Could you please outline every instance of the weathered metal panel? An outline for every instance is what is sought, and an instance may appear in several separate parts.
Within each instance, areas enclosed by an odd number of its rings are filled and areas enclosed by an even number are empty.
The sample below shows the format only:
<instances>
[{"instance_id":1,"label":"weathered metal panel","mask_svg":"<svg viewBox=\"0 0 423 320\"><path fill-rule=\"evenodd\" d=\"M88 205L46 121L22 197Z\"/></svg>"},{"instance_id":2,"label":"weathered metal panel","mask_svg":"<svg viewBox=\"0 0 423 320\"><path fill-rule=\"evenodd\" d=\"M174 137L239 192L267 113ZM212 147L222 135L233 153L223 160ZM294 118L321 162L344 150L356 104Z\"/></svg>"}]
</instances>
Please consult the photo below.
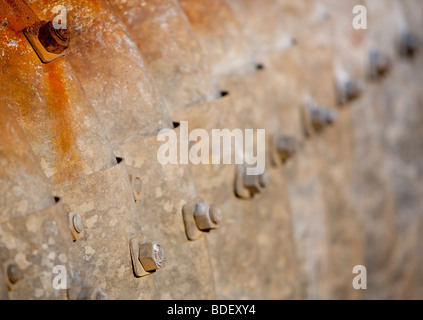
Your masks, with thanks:
<instances>
[{"instance_id":1,"label":"weathered metal panel","mask_svg":"<svg viewBox=\"0 0 423 320\"><path fill-rule=\"evenodd\" d=\"M88 100L96 111L110 141L113 146L126 142L138 140L141 136L154 134L164 127L168 127L172 123L166 122L167 111L161 97L158 95L154 81L144 62L135 44L131 39L122 21L118 18L110 5L105 0L85 1L76 1L72 0L60 1L40 1L31 2L31 8L42 18L46 20L54 18L53 8L58 5L64 5L67 9L69 27L72 37L72 43L66 53L66 57L83 87Z\"/></svg>"},{"instance_id":2,"label":"weathered metal panel","mask_svg":"<svg viewBox=\"0 0 423 320\"><path fill-rule=\"evenodd\" d=\"M257 70L239 24L236 17L229 7L222 1L184 1L180 2L203 46L203 50L209 58L215 80L223 90L229 92L232 102L232 111L236 120L236 127L243 129L266 129L268 136L280 134L278 124L275 117L276 109L270 96L270 91L266 91L266 72L262 70ZM261 271L257 278L248 277L248 282L257 287L254 291L255 297L275 298L294 298L296 294L295 282L296 264L292 238L289 205L286 201L287 197L279 196L284 187L272 191L264 200L259 196L250 203L241 204L246 212L250 212L254 218L244 218L245 229L250 220L256 223L248 227L249 232L255 235L257 239L251 238L247 240L237 239L235 247L240 247L240 243L248 243L250 247L256 247L254 254ZM224 275L217 279L217 285L223 294L231 293L228 280ZM211 251L223 257L222 242L211 243ZM272 185L281 185L282 176L274 169L272 179L276 180ZM267 202L268 197L273 197L278 194L273 205ZM228 257L234 257L228 252L236 250L231 246L226 246ZM276 262L272 264L267 263L268 256L273 256ZM286 232L268 232L275 228ZM226 273L232 274L236 271L228 268ZM247 293L247 287L239 288ZM214 240L219 235L214 235L210 241ZM228 217L232 218L233 211ZM234 208L239 205L234 203ZM217 259L221 265L221 259ZM239 277L247 276L243 274Z\"/></svg>"},{"instance_id":3,"label":"weathered metal panel","mask_svg":"<svg viewBox=\"0 0 423 320\"><path fill-rule=\"evenodd\" d=\"M152 296L153 288L152 280L147 278L137 279L133 276L129 244L130 237L140 231L134 210L132 189L125 168L118 170L123 164L116 166L116 158L94 111L85 98L84 93L67 61L62 59L46 64L42 64L22 34L15 35L8 31L3 34L3 41L16 41L16 46L4 45L4 54L1 60L3 70L7 72L3 79L2 94L7 104L18 120L32 148L38 157L44 172L50 180L54 190L62 195L69 211L75 211L75 206L84 223L89 223L84 237L76 242L76 247L80 243L87 245L77 247L76 253L84 267L84 280L91 284L112 291L108 294L114 299L123 298L147 298ZM115 248L113 259L104 259L110 255L109 248ZM84 221L85 216L93 220ZM104 198L105 193L110 195Z\"/></svg>"},{"instance_id":4,"label":"weathered metal panel","mask_svg":"<svg viewBox=\"0 0 423 320\"><path fill-rule=\"evenodd\" d=\"M213 77L218 78L230 74L243 72L248 66L253 69L252 57L242 33L241 27L235 17L233 13L224 1L204 1L178 0L193 27L205 55L210 64Z\"/></svg>"},{"instance_id":5,"label":"weathered metal panel","mask_svg":"<svg viewBox=\"0 0 423 320\"><path fill-rule=\"evenodd\" d=\"M187 166L173 164L161 165L157 158L157 153L161 143L155 135L141 140L121 146L116 149L116 154L125 157L130 174L133 178L137 177L141 181L140 190L140 196L136 204L138 214L143 224L143 230L146 236L160 240L166 251L166 268L154 275L155 292L154 299L215 299L212 268L209 261L207 244L204 238L194 242L188 241L182 217L182 209L185 204L197 197L197 193L193 184Z\"/></svg>"},{"instance_id":6,"label":"weathered metal panel","mask_svg":"<svg viewBox=\"0 0 423 320\"><path fill-rule=\"evenodd\" d=\"M219 91L213 85L212 80L208 74L208 63L201 52L198 41L176 0L161 0L140 2L135 0L110 0L111 3L119 16L127 26L132 38L141 52L149 68L154 75L160 92L169 106L175 109L212 100L217 97Z\"/></svg>"},{"instance_id":7,"label":"weathered metal panel","mask_svg":"<svg viewBox=\"0 0 423 320\"><path fill-rule=\"evenodd\" d=\"M0 121L0 162L0 184L2 188L0 226L0 299L23 299L68 299L67 290L57 290L52 286L53 274L53 266L62 265L66 266L70 276L74 272L72 262L72 256L69 251L70 239L70 233L65 220L66 214L61 203L56 204L45 177L39 165L18 124L7 109L7 105L2 103L0 107L1 112ZM75 281L69 276L68 281L69 285L75 285Z\"/></svg>"},{"instance_id":8,"label":"weathered metal panel","mask_svg":"<svg viewBox=\"0 0 423 320\"><path fill-rule=\"evenodd\" d=\"M71 240L69 229L66 222L66 213L60 203L40 211L4 222L0 226L0 258L2 270L5 274L5 278L9 288L8 295L10 299L18 300L25 299L68 299L68 290L58 290L53 287L53 268L58 265L66 268L68 285L72 287L75 276L72 261L73 257L69 247Z\"/></svg>"},{"instance_id":9,"label":"weathered metal panel","mask_svg":"<svg viewBox=\"0 0 423 320\"><path fill-rule=\"evenodd\" d=\"M68 62L62 59L46 64L41 62L22 33L17 34L8 28L0 34L2 54L0 61L2 73L1 84L1 92L5 101L17 118L36 156L43 159L41 167L51 183L58 183L103 169L113 165L116 161L109 143L97 119L94 111L84 98L84 94Z\"/></svg>"},{"instance_id":10,"label":"weathered metal panel","mask_svg":"<svg viewBox=\"0 0 423 320\"><path fill-rule=\"evenodd\" d=\"M71 9L68 14L72 20L73 40L72 45L67 56L88 95L89 100L97 111L100 120L103 124L115 150L125 150L119 154L130 161L129 171L132 183L138 183L141 190L134 188L138 218L143 224L148 235L163 237L160 228L161 222L170 229L165 234L164 246L167 258L166 268L154 275L157 290L154 298L162 298L187 299L196 297L214 298L213 286L207 285L211 278L211 271L208 262L207 250L204 243L188 244L185 238L180 239L180 234L184 232L184 227L179 218L181 201L190 198L190 193L184 194L182 184L189 185L189 176L183 177L179 175L179 167L171 166L163 173L166 178L160 180L161 166L152 155L157 154L158 144L153 142L159 129L171 126L171 122L161 98L157 93L154 81L145 66L142 58L121 22L116 17L110 6L103 1L93 1L88 6L79 4L79 0L65 2ZM168 186L159 197L155 191L161 188L163 181L168 181L175 180L174 184ZM133 161L138 164L147 157L149 157L148 168L133 166ZM36 12L43 13L44 2L38 1ZM151 195L143 187L147 186L154 191ZM149 141L148 147L144 146L144 140ZM50 9L57 4L49 2ZM171 284L181 283L181 286L175 285L170 289ZM93 237L92 244L97 241ZM149 172L148 178L144 172ZM86 47L86 43L93 44ZM126 238L125 245L129 243ZM147 287L144 292L149 292Z\"/></svg>"},{"instance_id":11,"label":"weathered metal panel","mask_svg":"<svg viewBox=\"0 0 423 320\"><path fill-rule=\"evenodd\" d=\"M109 169L53 186L54 193L61 197L66 205L68 212L78 212L83 222L85 235L73 242L73 248L80 267L82 277L89 286L98 286L108 294L111 299L153 299L154 286L151 276L136 278L133 272L129 244L131 239L141 232L133 198L133 193L124 162L121 163Z\"/></svg>"},{"instance_id":12,"label":"weathered metal panel","mask_svg":"<svg viewBox=\"0 0 423 320\"><path fill-rule=\"evenodd\" d=\"M2 209L0 213L0 222L5 222L13 218L21 217L34 212L47 208L55 203L46 179L22 131L10 112L7 105L0 99L0 164L0 192L2 196L0 199L0 206Z\"/></svg>"}]
</instances>

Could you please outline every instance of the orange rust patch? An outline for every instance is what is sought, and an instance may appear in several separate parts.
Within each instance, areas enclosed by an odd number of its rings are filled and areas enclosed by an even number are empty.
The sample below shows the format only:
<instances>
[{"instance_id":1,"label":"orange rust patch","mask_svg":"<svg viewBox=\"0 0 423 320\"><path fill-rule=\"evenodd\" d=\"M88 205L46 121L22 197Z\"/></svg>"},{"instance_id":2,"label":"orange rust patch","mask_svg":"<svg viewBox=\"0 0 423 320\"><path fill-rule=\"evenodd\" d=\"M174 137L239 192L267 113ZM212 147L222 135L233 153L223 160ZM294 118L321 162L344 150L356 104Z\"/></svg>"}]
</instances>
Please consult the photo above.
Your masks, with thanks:
<instances>
[{"instance_id":1,"label":"orange rust patch","mask_svg":"<svg viewBox=\"0 0 423 320\"><path fill-rule=\"evenodd\" d=\"M56 169L54 177L55 183L60 183L77 177L82 170L82 159L80 151L77 146L75 131L76 126L69 101L69 97L64 77L65 72L62 60L56 63L52 63L45 65L46 76L46 94L50 120L50 125L53 153L56 158L55 163Z\"/></svg>"},{"instance_id":2,"label":"orange rust patch","mask_svg":"<svg viewBox=\"0 0 423 320\"><path fill-rule=\"evenodd\" d=\"M0 3L0 20L7 19L12 29L17 32L22 31L24 28L34 24L35 23L40 21L38 18L28 5L22 0L2 0Z\"/></svg>"}]
</instances>

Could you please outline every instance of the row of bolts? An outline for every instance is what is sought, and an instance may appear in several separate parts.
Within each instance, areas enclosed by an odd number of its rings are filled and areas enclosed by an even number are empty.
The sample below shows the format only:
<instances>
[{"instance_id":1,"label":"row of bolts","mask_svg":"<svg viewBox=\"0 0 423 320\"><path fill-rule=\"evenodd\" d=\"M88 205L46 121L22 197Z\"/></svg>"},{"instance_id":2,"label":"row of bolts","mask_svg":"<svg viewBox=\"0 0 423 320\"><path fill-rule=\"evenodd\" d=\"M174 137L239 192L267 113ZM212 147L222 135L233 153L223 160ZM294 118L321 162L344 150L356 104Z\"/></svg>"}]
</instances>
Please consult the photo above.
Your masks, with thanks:
<instances>
[{"instance_id":1,"label":"row of bolts","mask_svg":"<svg viewBox=\"0 0 423 320\"><path fill-rule=\"evenodd\" d=\"M41 43L49 53L59 54L68 48L70 41L70 32L66 29L55 29L51 21L47 23L43 22L40 28L38 37ZM194 219L199 230L206 231L217 228L222 221L222 213L217 207L211 204L201 202L196 205L194 212ZM152 272L164 266L165 258L163 249L159 242L153 242L151 243L140 243L139 260L146 272ZM325 107L310 104L309 109L311 122L315 130L319 132L336 121L337 117L337 112ZM370 77L377 78L385 75L391 70L391 59L376 51L370 53ZM281 136L277 139L275 147L282 163L286 162L289 158L293 157L296 152L296 143L294 138L285 136ZM420 39L416 35L409 33L403 35L399 48L401 56L410 57L414 57L421 45ZM257 176L243 174L243 184L252 196L257 193L267 186L269 179L266 173ZM341 103L351 101L361 96L363 88L357 81L349 80L343 85ZM79 214L75 212L70 212L71 218L72 232L75 241L84 231L84 224L82 219ZM17 283L23 277L23 273L15 263L9 263L6 269L9 282L13 285ZM95 295L94 299L107 299L107 295L99 289Z\"/></svg>"}]
</instances>

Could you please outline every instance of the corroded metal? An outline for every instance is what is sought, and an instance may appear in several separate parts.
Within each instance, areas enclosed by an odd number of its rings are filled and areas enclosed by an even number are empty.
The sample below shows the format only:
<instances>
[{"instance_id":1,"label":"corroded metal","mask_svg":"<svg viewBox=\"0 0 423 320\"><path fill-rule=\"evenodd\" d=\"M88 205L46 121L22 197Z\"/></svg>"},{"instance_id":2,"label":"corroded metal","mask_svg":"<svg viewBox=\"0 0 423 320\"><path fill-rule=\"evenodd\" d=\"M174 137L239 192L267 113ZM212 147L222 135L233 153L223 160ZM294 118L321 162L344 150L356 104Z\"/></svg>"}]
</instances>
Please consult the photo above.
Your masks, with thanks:
<instances>
[{"instance_id":1,"label":"corroded metal","mask_svg":"<svg viewBox=\"0 0 423 320\"><path fill-rule=\"evenodd\" d=\"M378 298L419 298L423 296L423 259L421 254L423 235L422 199L421 120L423 59L420 53L423 25L423 6L419 0L145 0L84 0L5 0L0 2L0 190L0 299L246 299L335 298L339 299ZM213 129L266 129L266 172L255 176L246 175L246 164L210 164L216 150L204 135L187 142L190 132L202 128L213 138ZM167 133L177 136L177 153L185 144L190 152L209 147L209 163L191 163L180 153L175 164L162 164L156 156ZM353 6L366 5L370 27L366 31L352 28ZM355 264L367 266L367 290L355 290L351 283ZM55 29L52 25L59 5L67 9L69 29ZM54 289L54 265L66 267L67 289ZM240 149L230 150L233 161Z\"/></svg>"},{"instance_id":2,"label":"corroded metal","mask_svg":"<svg viewBox=\"0 0 423 320\"><path fill-rule=\"evenodd\" d=\"M62 198L68 211L74 211L78 212L85 225L85 235L72 244L75 256L75 261L78 261L82 277L88 285L93 287L98 286L108 294L111 299L152 299L153 285L151 277L137 279L133 273L131 257L129 247L130 239L141 231L135 209L132 190L127 173L125 163L122 162L112 168L94 173L81 178L72 180L53 186L53 191Z\"/></svg>"},{"instance_id":3,"label":"corroded metal","mask_svg":"<svg viewBox=\"0 0 423 320\"><path fill-rule=\"evenodd\" d=\"M61 202L40 211L4 222L0 226L0 260L2 264L2 271L9 289L8 295L10 299L68 299L67 289L54 289L53 284L54 273L52 269L56 266L64 266L66 270L66 279L68 287L76 284L78 279L72 261L73 257L69 246L71 242L69 231L66 224L66 214Z\"/></svg>"},{"instance_id":4,"label":"corroded metal","mask_svg":"<svg viewBox=\"0 0 423 320\"><path fill-rule=\"evenodd\" d=\"M133 276L131 259L128 245L131 235L140 232L138 220L134 212L133 195L124 162L118 165L110 145L94 111L86 100L82 89L77 81L69 64L63 59L44 65L39 61L31 50L23 35L7 30L2 36L5 43L11 37L16 40L18 52L9 46L1 60L2 67L8 74L3 80L2 93L5 102L17 118L32 148L38 157L42 167L57 195L62 195L69 212L76 211L82 218L85 225L85 235L73 243L76 258L81 265L83 279L93 287L100 286L112 299L137 298L152 298L153 284L151 279L137 279ZM115 256L108 260L109 252L114 252ZM20 71L25 68L25 75ZM36 100L31 98L37 96Z\"/></svg>"},{"instance_id":5,"label":"corroded metal","mask_svg":"<svg viewBox=\"0 0 423 320\"><path fill-rule=\"evenodd\" d=\"M197 193L188 170L187 166L175 164L162 165L158 161L157 154L162 142L158 141L158 136L152 136L141 140L116 147L116 154L125 158L130 174L139 177L145 186L140 200L136 202L137 215L142 222L144 235L151 239L159 239L166 251L166 267L162 270L158 270L153 276L155 288L154 299L211 299L215 298L212 272L205 239L200 239L194 242L188 241L182 216L182 209L184 205L197 197Z\"/></svg>"},{"instance_id":6,"label":"corroded metal","mask_svg":"<svg viewBox=\"0 0 423 320\"><path fill-rule=\"evenodd\" d=\"M191 24L198 38L204 53L208 60L214 77L226 76L233 73L238 74L248 69L252 70L254 66L251 54L248 49L247 44L243 36L241 27L235 16L227 4L223 1L206 0L202 1L190 0L179 0L180 4Z\"/></svg>"},{"instance_id":7,"label":"corroded metal","mask_svg":"<svg viewBox=\"0 0 423 320\"><path fill-rule=\"evenodd\" d=\"M48 52L57 54L61 53L69 47L70 41L70 31L67 29L59 28L55 28L52 21L48 21L43 24L39 29L38 38L40 42Z\"/></svg>"},{"instance_id":8,"label":"corroded metal","mask_svg":"<svg viewBox=\"0 0 423 320\"><path fill-rule=\"evenodd\" d=\"M256 66L252 59L253 53L248 50L249 47L236 17L230 8L222 1L184 1L180 2L212 64L214 80L222 90L229 92L232 104L232 111L236 120L235 127L243 129L251 128L258 129L265 129L269 139L271 134L279 134L280 129L277 122L277 118L268 115L277 114L275 105L270 97L271 92L266 90L266 85L268 80L266 70ZM226 245L223 251L221 241L211 242L215 239L210 237L212 258L215 262L215 267L224 265L226 269L219 273L216 277L218 296L223 297L256 297L293 298L295 294L295 258L288 263L282 263L287 252L293 257L293 242L289 232L286 238L282 250L274 250L274 234L268 233L269 229L266 222L259 232L259 223L254 224L257 218L262 224L262 219L256 214L261 209L269 208L269 214L278 214L256 194L252 203L244 202L240 204L235 201L229 202L234 209L228 215L234 219L237 215L236 208L244 208L245 214L242 223L249 232L256 235L255 239L251 237L247 240L238 235L231 245ZM262 191L269 183L266 178L267 174L247 177L243 174L243 165L238 165L236 169L235 190L237 195L244 198L251 198L251 195ZM239 259L243 254L235 248L247 245L256 249L251 251L251 257L259 262L259 267L263 272L254 277L244 274L238 275L238 282L244 282L242 286L227 277L237 272L231 267L240 263ZM280 264L267 264L260 258L270 253L274 254ZM264 289L263 285L273 281L275 283L285 283L284 288L273 287L270 291ZM236 262L229 267L223 263L223 259ZM286 220L290 220L288 211L280 211ZM281 197L277 197L280 207L284 207L287 203L279 203L279 200L284 201ZM255 289L250 292L246 291L249 285ZM237 252L236 256L230 254L230 250ZM266 189L263 194L272 191ZM236 292L234 287L238 288Z\"/></svg>"},{"instance_id":9,"label":"corroded metal","mask_svg":"<svg viewBox=\"0 0 423 320\"><path fill-rule=\"evenodd\" d=\"M53 8L58 5L64 5L67 9L69 29L72 34L72 45L67 51L66 56L85 91L87 98L96 111L112 145L117 145L131 141L135 141L142 136L154 134L164 127L168 127L172 123L166 122L166 108L156 89L154 81L134 43L124 25L118 18L109 4L105 0L85 1L81 2L76 0L56 1L37 0L30 3L33 10L43 19L50 19L54 17Z\"/></svg>"},{"instance_id":10,"label":"corroded metal","mask_svg":"<svg viewBox=\"0 0 423 320\"><path fill-rule=\"evenodd\" d=\"M13 218L17 218L46 208L52 206L55 202L48 185L36 158L31 149L23 133L18 124L8 109L2 98L0 98L0 138L0 192L2 196L0 199L0 222L3 223Z\"/></svg>"},{"instance_id":11,"label":"corroded metal","mask_svg":"<svg viewBox=\"0 0 423 320\"><path fill-rule=\"evenodd\" d=\"M1 92L5 102L18 120L36 156L42 159L41 166L50 182L57 183L82 176L114 165L116 160L103 130L98 122L96 114L84 97L83 91L76 79L70 65L63 59L55 61L45 65L41 63L22 33L17 35L10 30L6 30L1 35L1 41L4 55L0 61L1 68L5 73L1 80ZM16 46L9 45L10 41L14 41Z\"/></svg>"},{"instance_id":12,"label":"corroded metal","mask_svg":"<svg viewBox=\"0 0 423 320\"><path fill-rule=\"evenodd\" d=\"M214 86L210 76L208 63L201 51L200 44L176 0L161 0L140 2L136 0L110 0L111 3L119 16L126 25L134 41L145 59L147 65L155 76L159 90L168 105L175 110L215 99L219 93L218 89Z\"/></svg>"}]
</instances>

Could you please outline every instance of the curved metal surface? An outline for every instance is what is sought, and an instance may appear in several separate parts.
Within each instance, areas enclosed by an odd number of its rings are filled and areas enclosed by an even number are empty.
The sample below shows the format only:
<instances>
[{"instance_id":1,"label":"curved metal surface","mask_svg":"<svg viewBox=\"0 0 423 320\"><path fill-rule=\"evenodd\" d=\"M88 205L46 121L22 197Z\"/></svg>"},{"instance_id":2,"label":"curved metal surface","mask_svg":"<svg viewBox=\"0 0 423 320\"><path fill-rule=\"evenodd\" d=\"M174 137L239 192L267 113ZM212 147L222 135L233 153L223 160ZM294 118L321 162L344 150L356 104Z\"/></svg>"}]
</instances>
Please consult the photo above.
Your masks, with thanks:
<instances>
[{"instance_id":1,"label":"curved metal surface","mask_svg":"<svg viewBox=\"0 0 423 320\"><path fill-rule=\"evenodd\" d=\"M154 75L160 92L169 106L175 110L177 109L215 99L220 92L213 85L209 72L208 62L201 53L200 46L186 18L176 0L162 0L141 2L133 0L110 0L117 13L127 26L132 38L141 52L149 68Z\"/></svg>"}]
</instances>

